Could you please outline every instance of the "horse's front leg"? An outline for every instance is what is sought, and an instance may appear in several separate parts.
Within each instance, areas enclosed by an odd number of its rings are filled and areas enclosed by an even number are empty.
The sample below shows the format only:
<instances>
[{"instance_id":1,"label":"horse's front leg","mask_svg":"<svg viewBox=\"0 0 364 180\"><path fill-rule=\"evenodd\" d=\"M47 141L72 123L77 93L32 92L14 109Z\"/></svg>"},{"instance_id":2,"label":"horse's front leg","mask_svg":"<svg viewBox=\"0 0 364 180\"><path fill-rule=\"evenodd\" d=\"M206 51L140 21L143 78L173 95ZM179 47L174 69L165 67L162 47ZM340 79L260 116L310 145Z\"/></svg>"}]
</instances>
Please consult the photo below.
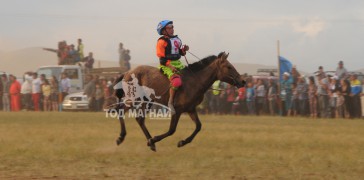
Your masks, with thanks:
<instances>
[{"instance_id":1,"label":"horse's front leg","mask_svg":"<svg viewBox=\"0 0 364 180\"><path fill-rule=\"evenodd\" d=\"M158 136L156 136L148 140L148 145L150 146L154 146L154 143L158 142L167 137L173 135L176 130L181 113L177 112L176 114L172 115L169 129L167 132Z\"/></svg>"},{"instance_id":2,"label":"horse's front leg","mask_svg":"<svg viewBox=\"0 0 364 180\"><path fill-rule=\"evenodd\" d=\"M148 130L145 125L145 116L141 117L137 117L136 119L138 123L141 128L147 139L148 143L147 145L149 146L152 151L156 151L156 147L154 143L150 144L149 142L149 138L150 139L152 138Z\"/></svg>"},{"instance_id":3,"label":"horse's front leg","mask_svg":"<svg viewBox=\"0 0 364 180\"><path fill-rule=\"evenodd\" d=\"M196 127L194 131L189 137L184 140L181 140L178 144L178 145L176 146L181 147L191 142L201 129L201 125L202 126L197 113L196 109L194 109L194 110L188 113L191 118L195 123Z\"/></svg>"},{"instance_id":4,"label":"horse's front leg","mask_svg":"<svg viewBox=\"0 0 364 180\"><path fill-rule=\"evenodd\" d=\"M116 141L117 145L120 145L124 140L126 135L126 131L124 118L123 115L119 115L119 118L121 129L120 135Z\"/></svg>"}]
</instances>

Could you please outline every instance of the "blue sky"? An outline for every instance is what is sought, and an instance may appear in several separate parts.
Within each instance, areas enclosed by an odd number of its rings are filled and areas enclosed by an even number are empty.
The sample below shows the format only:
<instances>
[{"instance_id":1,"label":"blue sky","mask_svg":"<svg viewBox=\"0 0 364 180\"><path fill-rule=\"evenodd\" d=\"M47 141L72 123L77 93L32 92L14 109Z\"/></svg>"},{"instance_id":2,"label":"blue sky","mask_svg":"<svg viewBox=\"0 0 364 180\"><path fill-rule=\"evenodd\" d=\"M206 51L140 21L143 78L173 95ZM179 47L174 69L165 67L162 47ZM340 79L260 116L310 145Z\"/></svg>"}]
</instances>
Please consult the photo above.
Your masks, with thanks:
<instances>
[{"instance_id":1,"label":"blue sky","mask_svg":"<svg viewBox=\"0 0 364 180\"><path fill-rule=\"evenodd\" d=\"M235 62L271 65L276 65L277 59L277 39L281 44L281 55L291 60L300 69L307 72L315 71L319 65L323 65L327 70L335 69L339 60L343 60L349 70L364 68L364 1L356 0L308 0L304 1L288 0L229 0L225 1L217 0L185 0L181 1L167 0L144 1L140 0L127 1L113 0L65 0L61 1L51 0L0 0L0 51L10 51L30 47L55 47L58 41L65 40L69 43L76 43L76 39L80 37L84 40L86 52L92 51L97 59L117 61L118 57L117 51L118 43L123 42L126 47L131 50L132 59L133 63L144 64L158 62L155 53L155 45L158 35L155 29L159 21L165 19L175 20L175 31L180 37L184 43L190 45L190 51L201 57L225 51L230 52L230 61ZM192 56L188 56L190 62L195 60Z\"/></svg>"}]
</instances>

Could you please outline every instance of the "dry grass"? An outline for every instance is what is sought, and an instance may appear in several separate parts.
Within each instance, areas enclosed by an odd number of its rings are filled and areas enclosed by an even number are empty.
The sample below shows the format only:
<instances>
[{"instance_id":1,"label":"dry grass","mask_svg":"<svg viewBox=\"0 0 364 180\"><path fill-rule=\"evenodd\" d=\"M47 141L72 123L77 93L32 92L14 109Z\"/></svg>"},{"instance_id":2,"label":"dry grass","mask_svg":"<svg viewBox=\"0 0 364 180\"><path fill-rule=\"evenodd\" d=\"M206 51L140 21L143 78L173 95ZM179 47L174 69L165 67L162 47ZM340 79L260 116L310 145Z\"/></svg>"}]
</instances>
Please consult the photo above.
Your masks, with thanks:
<instances>
[{"instance_id":1,"label":"dry grass","mask_svg":"<svg viewBox=\"0 0 364 180\"><path fill-rule=\"evenodd\" d=\"M176 133L172 136L157 144L157 152L152 152L146 145L146 139L134 119L127 119L126 123L128 132L126 139L121 146L116 146L115 141L119 132L119 123L113 119L105 119L103 113L0 113L0 179L100 179L104 178L113 179L362 179L364 175L364 120L315 120L299 118L222 116L201 116L203 129L193 142L182 148L176 147L178 141L187 137L192 133L194 126L187 116L183 116ZM169 125L167 120L151 120L146 123L153 136L165 132Z\"/></svg>"}]
</instances>

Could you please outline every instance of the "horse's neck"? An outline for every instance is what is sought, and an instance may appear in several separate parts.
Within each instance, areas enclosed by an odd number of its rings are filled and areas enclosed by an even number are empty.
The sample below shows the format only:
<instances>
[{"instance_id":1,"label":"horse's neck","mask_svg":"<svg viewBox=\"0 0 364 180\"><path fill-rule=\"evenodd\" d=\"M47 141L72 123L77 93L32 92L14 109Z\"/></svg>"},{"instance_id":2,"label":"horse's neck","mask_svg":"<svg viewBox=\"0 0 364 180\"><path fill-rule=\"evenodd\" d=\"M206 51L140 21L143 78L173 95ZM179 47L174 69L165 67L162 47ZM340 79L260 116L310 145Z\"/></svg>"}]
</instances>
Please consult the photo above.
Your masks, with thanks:
<instances>
[{"instance_id":1,"label":"horse's neck","mask_svg":"<svg viewBox=\"0 0 364 180\"><path fill-rule=\"evenodd\" d=\"M191 73L192 79L194 79L195 82L193 83L197 83L197 85L193 87L196 88L198 93L205 93L212 85L217 79L217 68L215 64L216 63L211 63L210 65L199 71Z\"/></svg>"}]
</instances>

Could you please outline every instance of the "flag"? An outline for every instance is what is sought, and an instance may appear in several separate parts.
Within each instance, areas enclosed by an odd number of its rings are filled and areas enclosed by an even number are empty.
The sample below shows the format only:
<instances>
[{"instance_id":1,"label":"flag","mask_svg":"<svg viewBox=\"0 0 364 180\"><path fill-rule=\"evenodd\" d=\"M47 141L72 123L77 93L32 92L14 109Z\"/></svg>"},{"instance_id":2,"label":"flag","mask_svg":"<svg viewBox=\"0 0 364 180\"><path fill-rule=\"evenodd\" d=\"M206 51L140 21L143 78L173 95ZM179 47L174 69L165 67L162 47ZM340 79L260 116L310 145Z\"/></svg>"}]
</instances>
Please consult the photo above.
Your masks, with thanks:
<instances>
[{"instance_id":1,"label":"flag","mask_svg":"<svg viewBox=\"0 0 364 180\"><path fill-rule=\"evenodd\" d=\"M281 56L279 56L280 69L280 73L279 78L281 81L283 78L283 73L287 72L290 73L290 77L292 77L292 72L291 74L292 67L292 63L288 60L285 58Z\"/></svg>"}]
</instances>

